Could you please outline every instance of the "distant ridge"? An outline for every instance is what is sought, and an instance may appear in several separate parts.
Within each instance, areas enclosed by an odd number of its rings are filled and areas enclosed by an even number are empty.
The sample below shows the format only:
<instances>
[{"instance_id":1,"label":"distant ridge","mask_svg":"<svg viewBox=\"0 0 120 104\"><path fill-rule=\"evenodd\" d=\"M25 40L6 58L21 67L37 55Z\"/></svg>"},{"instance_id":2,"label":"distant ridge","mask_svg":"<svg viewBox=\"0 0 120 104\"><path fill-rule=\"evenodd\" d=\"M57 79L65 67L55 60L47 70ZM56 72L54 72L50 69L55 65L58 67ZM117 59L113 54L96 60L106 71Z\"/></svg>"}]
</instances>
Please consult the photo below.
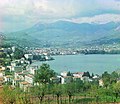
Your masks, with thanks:
<instances>
[{"instance_id":1,"label":"distant ridge","mask_svg":"<svg viewBox=\"0 0 120 104\"><path fill-rule=\"evenodd\" d=\"M111 23L101 24L94 24L96 23L91 24L87 23L83 23L79 24L80 23L75 23L67 21L57 21L53 23L48 23L44 24L38 23L31 27L31 28L21 31L9 33L5 34L5 35L10 41L8 42L12 42L14 44L20 44L24 46L28 46L45 47L76 47L85 46L93 43L99 45L105 44L108 42L108 44L112 44L114 43L110 41L113 37L115 39L111 41L117 42L115 43L119 44L120 43L117 39L119 38L120 34L120 23L110 22ZM107 42L106 41L107 38ZM27 43L29 44L26 44Z\"/></svg>"}]
</instances>

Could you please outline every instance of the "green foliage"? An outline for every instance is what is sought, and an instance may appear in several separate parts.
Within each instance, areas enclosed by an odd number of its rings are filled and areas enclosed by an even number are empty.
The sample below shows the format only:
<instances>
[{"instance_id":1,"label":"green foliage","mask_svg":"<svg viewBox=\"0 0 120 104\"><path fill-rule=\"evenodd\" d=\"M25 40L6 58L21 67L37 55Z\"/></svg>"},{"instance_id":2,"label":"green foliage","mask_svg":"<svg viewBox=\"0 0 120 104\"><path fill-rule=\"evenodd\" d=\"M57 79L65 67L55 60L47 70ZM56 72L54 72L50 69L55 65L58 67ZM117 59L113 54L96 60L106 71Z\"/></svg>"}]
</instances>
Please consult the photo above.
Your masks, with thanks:
<instances>
[{"instance_id":1,"label":"green foliage","mask_svg":"<svg viewBox=\"0 0 120 104\"><path fill-rule=\"evenodd\" d=\"M111 79L110 81L111 76L107 71L102 74L102 79L104 83L104 86L107 88L110 84Z\"/></svg>"},{"instance_id":2,"label":"green foliage","mask_svg":"<svg viewBox=\"0 0 120 104\"><path fill-rule=\"evenodd\" d=\"M111 82L112 83L116 83L118 78L119 78L119 74L118 73L114 71L114 72L111 73L111 78L110 76Z\"/></svg>"},{"instance_id":3,"label":"green foliage","mask_svg":"<svg viewBox=\"0 0 120 104\"><path fill-rule=\"evenodd\" d=\"M11 70L8 68L6 68L5 73L5 75L13 75L13 73L9 71Z\"/></svg>"},{"instance_id":4,"label":"green foliage","mask_svg":"<svg viewBox=\"0 0 120 104\"><path fill-rule=\"evenodd\" d=\"M47 64L42 64L38 70L37 71L35 75L34 81L36 81L34 82L41 84L39 83L44 83L45 84L50 83L50 78L55 76L55 72L52 70L51 70L49 65Z\"/></svg>"},{"instance_id":5,"label":"green foliage","mask_svg":"<svg viewBox=\"0 0 120 104\"><path fill-rule=\"evenodd\" d=\"M6 58L6 54L4 52L0 52L0 58Z\"/></svg>"},{"instance_id":6,"label":"green foliage","mask_svg":"<svg viewBox=\"0 0 120 104\"><path fill-rule=\"evenodd\" d=\"M86 76L84 77L89 77L90 78L91 77L89 72L87 71L88 72L84 72L83 77Z\"/></svg>"},{"instance_id":7,"label":"green foliage","mask_svg":"<svg viewBox=\"0 0 120 104\"><path fill-rule=\"evenodd\" d=\"M16 47L14 54L14 56L12 56L16 59L19 59L23 57L24 55L24 53L21 49L17 48Z\"/></svg>"},{"instance_id":8,"label":"green foliage","mask_svg":"<svg viewBox=\"0 0 120 104\"><path fill-rule=\"evenodd\" d=\"M18 88L14 89L9 86L4 86L2 94L2 97L5 104L13 104L17 102L18 98L21 93L20 89Z\"/></svg>"},{"instance_id":9,"label":"green foliage","mask_svg":"<svg viewBox=\"0 0 120 104\"><path fill-rule=\"evenodd\" d=\"M43 84L39 85L37 85L32 88L31 91L32 95L37 97L39 100L40 104L42 103L44 97L47 92L47 85Z\"/></svg>"},{"instance_id":10,"label":"green foliage","mask_svg":"<svg viewBox=\"0 0 120 104\"><path fill-rule=\"evenodd\" d=\"M54 84L53 87L52 92L53 90L53 94L57 95L58 97L62 95L64 92L64 90L63 85L59 84Z\"/></svg>"}]
</instances>

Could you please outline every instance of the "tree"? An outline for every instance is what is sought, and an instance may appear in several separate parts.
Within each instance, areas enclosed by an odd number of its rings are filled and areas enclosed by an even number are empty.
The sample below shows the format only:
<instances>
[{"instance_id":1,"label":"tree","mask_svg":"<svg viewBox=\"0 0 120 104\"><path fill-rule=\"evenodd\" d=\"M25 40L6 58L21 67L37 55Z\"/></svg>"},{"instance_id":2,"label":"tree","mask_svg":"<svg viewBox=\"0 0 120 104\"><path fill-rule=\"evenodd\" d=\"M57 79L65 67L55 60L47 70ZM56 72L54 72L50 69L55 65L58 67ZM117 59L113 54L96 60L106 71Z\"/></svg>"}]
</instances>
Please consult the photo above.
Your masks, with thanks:
<instances>
[{"instance_id":1,"label":"tree","mask_svg":"<svg viewBox=\"0 0 120 104\"><path fill-rule=\"evenodd\" d=\"M59 101L62 94L64 92L61 84L54 84L53 89L52 88L53 94L55 94L57 97L57 103L59 104Z\"/></svg>"},{"instance_id":2,"label":"tree","mask_svg":"<svg viewBox=\"0 0 120 104\"><path fill-rule=\"evenodd\" d=\"M119 78L119 74L117 72L113 71L111 74L111 76L110 80L111 84L114 83L116 83L118 78Z\"/></svg>"},{"instance_id":3,"label":"tree","mask_svg":"<svg viewBox=\"0 0 120 104\"><path fill-rule=\"evenodd\" d=\"M72 76L71 72L69 71L67 74L67 76Z\"/></svg>"},{"instance_id":4,"label":"tree","mask_svg":"<svg viewBox=\"0 0 120 104\"><path fill-rule=\"evenodd\" d=\"M119 82L115 84L114 83L113 88L116 98L117 99L120 93L120 82Z\"/></svg>"},{"instance_id":5,"label":"tree","mask_svg":"<svg viewBox=\"0 0 120 104\"><path fill-rule=\"evenodd\" d=\"M72 96L74 95L76 86L75 87L75 83L70 83L65 85L66 94L67 94L69 99L69 103L71 103Z\"/></svg>"},{"instance_id":6,"label":"tree","mask_svg":"<svg viewBox=\"0 0 120 104\"><path fill-rule=\"evenodd\" d=\"M15 104L17 102L18 98L19 97L20 97L21 92L19 88L16 88L14 89L9 86L4 86L3 89L2 96L4 103L5 104Z\"/></svg>"},{"instance_id":7,"label":"tree","mask_svg":"<svg viewBox=\"0 0 120 104\"><path fill-rule=\"evenodd\" d=\"M110 84L110 80L111 76L110 75L107 71L102 74L102 79L104 83L104 86L107 88Z\"/></svg>"},{"instance_id":8,"label":"tree","mask_svg":"<svg viewBox=\"0 0 120 104\"><path fill-rule=\"evenodd\" d=\"M23 57L24 55L24 53L21 49L17 48L16 48L14 53L14 57L15 59L19 59Z\"/></svg>"},{"instance_id":9,"label":"tree","mask_svg":"<svg viewBox=\"0 0 120 104\"><path fill-rule=\"evenodd\" d=\"M82 80L78 78L78 79L75 80L77 81L73 81L73 82L75 86L75 92L78 93L84 90L83 89L84 84Z\"/></svg>"},{"instance_id":10,"label":"tree","mask_svg":"<svg viewBox=\"0 0 120 104\"><path fill-rule=\"evenodd\" d=\"M82 77L84 77L85 76L90 78L91 77L89 72L87 71L88 72L84 72Z\"/></svg>"},{"instance_id":11,"label":"tree","mask_svg":"<svg viewBox=\"0 0 120 104\"><path fill-rule=\"evenodd\" d=\"M34 86L31 90L32 94L35 96L39 99L39 103L41 104L45 95L47 91L47 85L43 84L39 85L38 87L38 85Z\"/></svg>"},{"instance_id":12,"label":"tree","mask_svg":"<svg viewBox=\"0 0 120 104\"><path fill-rule=\"evenodd\" d=\"M34 80L35 82L40 84L41 83L45 84L50 83L50 78L55 76L55 72L52 70L51 70L49 65L47 64L42 64L38 70L37 71L35 75Z\"/></svg>"}]
</instances>

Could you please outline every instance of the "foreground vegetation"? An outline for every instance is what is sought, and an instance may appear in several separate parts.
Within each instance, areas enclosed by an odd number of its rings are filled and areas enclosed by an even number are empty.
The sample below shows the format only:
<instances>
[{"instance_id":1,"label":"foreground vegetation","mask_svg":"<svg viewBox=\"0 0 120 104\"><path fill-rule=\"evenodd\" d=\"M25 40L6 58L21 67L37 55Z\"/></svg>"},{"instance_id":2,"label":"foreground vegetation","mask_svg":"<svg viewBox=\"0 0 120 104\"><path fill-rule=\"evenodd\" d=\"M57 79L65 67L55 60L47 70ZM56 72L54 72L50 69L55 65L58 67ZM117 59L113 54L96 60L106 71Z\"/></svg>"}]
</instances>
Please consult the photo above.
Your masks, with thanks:
<instances>
[{"instance_id":1,"label":"foreground vegetation","mask_svg":"<svg viewBox=\"0 0 120 104\"><path fill-rule=\"evenodd\" d=\"M86 104L105 103L115 103L120 102L120 83L119 79L120 77L119 73L115 72L112 72L111 74L107 72L104 72L99 79L94 79L91 81L83 81L79 79L78 80L74 80L70 83L65 84L55 83L50 80L51 77L54 77L58 75L52 70L48 64L43 64L37 71L37 72L34 77L34 86L31 87L24 91L18 87L14 88L9 84L4 85L3 90L1 93L3 100L4 104L71 104ZM2 66L6 66L10 64L11 60L18 59L22 57L23 56L23 52L21 50L17 49L14 53L13 57L9 54L8 58L2 51L0 54L0 63ZM84 73L84 74L86 77L93 78L91 77L95 75L90 75L89 72ZM103 86L101 86L99 85L99 81L100 79L103 80ZM13 73L11 73L7 72L7 69L4 73L8 75ZM72 75L70 72L69 75ZM7 52L10 53L12 52Z\"/></svg>"},{"instance_id":2,"label":"foreground vegetation","mask_svg":"<svg viewBox=\"0 0 120 104\"><path fill-rule=\"evenodd\" d=\"M120 83L118 79L119 78L119 74L115 72L114 72L110 74L108 72L104 72L101 77L104 83L104 86L102 87L99 86L98 80L94 80L91 82L79 80L74 81L74 79L71 83L65 84L58 84L54 83L49 79L52 77L56 76L56 73L52 70L51 70L49 65L45 64L43 64L38 70L36 76L35 74L34 83L35 85L29 88L25 91L22 91L24 90L18 88L14 88L10 86L6 85L4 86L2 94L3 100L5 104L71 104L86 104L105 103L111 103L120 102Z\"/></svg>"}]
</instances>

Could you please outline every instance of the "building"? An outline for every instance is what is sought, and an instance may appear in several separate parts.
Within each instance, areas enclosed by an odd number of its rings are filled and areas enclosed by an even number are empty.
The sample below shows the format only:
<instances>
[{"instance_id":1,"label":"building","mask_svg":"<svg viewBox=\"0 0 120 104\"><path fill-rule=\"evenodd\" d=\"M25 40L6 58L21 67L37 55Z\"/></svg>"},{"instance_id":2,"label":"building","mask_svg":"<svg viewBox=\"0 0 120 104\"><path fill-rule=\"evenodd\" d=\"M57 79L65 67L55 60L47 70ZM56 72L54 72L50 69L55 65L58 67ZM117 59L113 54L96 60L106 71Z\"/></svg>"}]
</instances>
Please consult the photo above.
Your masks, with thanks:
<instances>
[{"instance_id":1,"label":"building","mask_svg":"<svg viewBox=\"0 0 120 104\"><path fill-rule=\"evenodd\" d=\"M20 82L20 88L24 91L28 91L30 87L31 87L33 86L29 83L25 81L21 81L23 82Z\"/></svg>"},{"instance_id":2,"label":"building","mask_svg":"<svg viewBox=\"0 0 120 104\"><path fill-rule=\"evenodd\" d=\"M9 75L5 76L4 75L4 79L5 83L12 83L13 79L13 76Z\"/></svg>"},{"instance_id":3,"label":"building","mask_svg":"<svg viewBox=\"0 0 120 104\"><path fill-rule=\"evenodd\" d=\"M99 82L99 86L103 87L104 85L104 83L102 79L100 79Z\"/></svg>"},{"instance_id":4,"label":"building","mask_svg":"<svg viewBox=\"0 0 120 104\"><path fill-rule=\"evenodd\" d=\"M57 83L57 84L61 82L61 78L59 77L54 77L50 78L50 79L52 83Z\"/></svg>"},{"instance_id":5,"label":"building","mask_svg":"<svg viewBox=\"0 0 120 104\"><path fill-rule=\"evenodd\" d=\"M5 74L5 67L0 66L0 77L3 77Z\"/></svg>"},{"instance_id":6,"label":"building","mask_svg":"<svg viewBox=\"0 0 120 104\"><path fill-rule=\"evenodd\" d=\"M32 86L34 82L34 80L33 82L34 76L32 74L29 74L25 75L25 81L31 84Z\"/></svg>"},{"instance_id":7,"label":"building","mask_svg":"<svg viewBox=\"0 0 120 104\"><path fill-rule=\"evenodd\" d=\"M64 76L62 77L61 78L61 84L64 84L71 83L73 80L72 76Z\"/></svg>"},{"instance_id":8,"label":"building","mask_svg":"<svg viewBox=\"0 0 120 104\"><path fill-rule=\"evenodd\" d=\"M61 76L65 76L63 77L67 76L68 72L64 71L65 72L61 72Z\"/></svg>"},{"instance_id":9,"label":"building","mask_svg":"<svg viewBox=\"0 0 120 104\"><path fill-rule=\"evenodd\" d=\"M29 66L27 69L28 72L29 70L29 73L34 75L34 73L35 75L38 68L38 66Z\"/></svg>"},{"instance_id":10,"label":"building","mask_svg":"<svg viewBox=\"0 0 120 104\"><path fill-rule=\"evenodd\" d=\"M84 73L82 72L75 72L77 73L73 73L73 77L75 77L82 78L82 77Z\"/></svg>"},{"instance_id":11,"label":"building","mask_svg":"<svg viewBox=\"0 0 120 104\"><path fill-rule=\"evenodd\" d=\"M26 54L24 55L26 59L31 59L32 60L33 59L33 55L31 54Z\"/></svg>"}]
</instances>

